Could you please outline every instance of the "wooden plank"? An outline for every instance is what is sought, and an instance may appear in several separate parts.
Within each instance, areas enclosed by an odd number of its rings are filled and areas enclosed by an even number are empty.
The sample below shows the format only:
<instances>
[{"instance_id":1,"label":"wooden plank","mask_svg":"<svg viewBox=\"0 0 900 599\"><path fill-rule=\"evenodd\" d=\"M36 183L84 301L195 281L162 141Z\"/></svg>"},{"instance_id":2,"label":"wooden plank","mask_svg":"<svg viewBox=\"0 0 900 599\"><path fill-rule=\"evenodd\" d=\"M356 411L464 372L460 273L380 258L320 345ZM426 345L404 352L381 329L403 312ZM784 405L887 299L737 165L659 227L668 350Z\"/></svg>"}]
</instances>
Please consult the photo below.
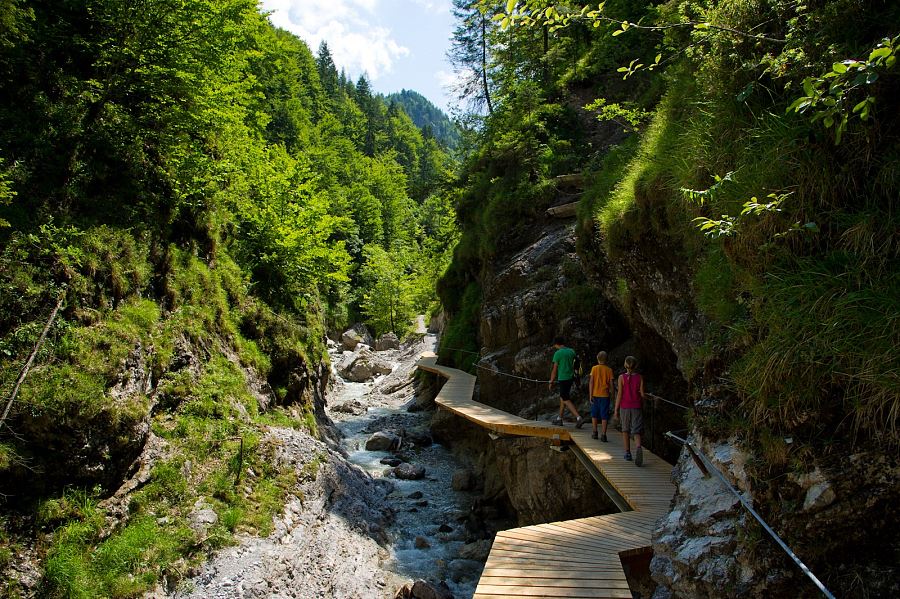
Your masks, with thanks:
<instances>
[{"instance_id":1,"label":"wooden plank","mask_svg":"<svg viewBox=\"0 0 900 599\"><path fill-rule=\"evenodd\" d=\"M512 545L495 545L491 552L492 554L496 552L498 556L505 556L510 557L530 555L534 558L540 558L544 557L560 561L575 563L583 563L587 564L594 563L595 557L582 552L558 550L550 550L543 547L539 547Z\"/></svg>"},{"instance_id":2,"label":"wooden plank","mask_svg":"<svg viewBox=\"0 0 900 599\"><path fill-rule=\"evenodd\" d=\"M481 577L538 578L550 578L560 575L561 569L543 569L536 567L526 568L504 567L495 567L489 568L485 567ZM620 579L625 576L620 564L617 569L602 565L585 569L565 568L565 574L575 578L587 580Z\"/></svg>"},{"instance_id":3,"label":"wooden plank","mask_svg":"<svg viewBox=\"0 0 900 599\"><path fill-rule=\"evenodd\" d=\"M496 558L519 559L523 559L535 561L545 560L549 566L552 563L555 567L559 567L560 565L573 564L589 565L595 562L594 558L587 556L574 556L558 554L549 554L545 552L533 552L502 549L496 549L491 552L492 555L496 554Z\"/></svg>"},{"instance_id":4,"label":"wooden plank","mask_svg":"<svg viewBox=\"0 0 900 599\"><path fill-rule=\"evenodd\" d=\"M604 522L604 526L590 527L598 537L607 538L614 541L623 546L628 547L640 542L645 541L649 542L649 535L620 529L617 527L609 526ZM548 535L557 535L562 536L566 535L581 536L586 534L583 528L576 526L566 526L567 522L542 525L542 530L546 531Z\"/></svg>"},{"instance_id":5,"label":"wooden plank","mask_svg":"<svg viewBox=\"0 0 900 599\"><path fill-rule=\"evenodd\" d=\"M617 588L594 588L588 589L553 587L535 587L513 586L485 585L479 584L476 590L476 596L495 596L526 597L550 597L580 599L631 599L632 595L630 590Z\"/></svg>"},{"instance_id":6,"label":"wooden plank","mask_svg":"<svg viewBox=\"0 0 900 599\"><path fill-rule=\"evenodd\" d=\"M568 547L584 551L619 551L623 546L627 548L630 543L626 540L611 538L593 537L582 534L573 534L569 535L559 534L552 530L529 532L515 529L502 536L506 540L525 540L551 547ZM499 532L496 538L501 538Z\"/></svg>"},{"instance_id":7,"label":"wooden plank","mask_svg":"<svg viewBox=\"0 0 900 599\"><path fill-rule=\"evenodd\" d=\"M548 578L514 578L488 577L482 576L479 585L494 586L541 587L573 589L629 589L628 584L624 576L620 579L595 580L570 577L567 571ZM562 573L566 577L559 577Z\"/></svg>"},{"instance_id":8,"label":"wooden plank","mask_svg":"<svg viewBox=\"0 0 900 599\"><path fill-rule=\"evenodd\" d=\"M553 523L554 525L577 532L583 532L588 530L604 528L609 535L635 542L643 540L649 542L652 530L652 527L648 526L641 520L633 520L631 521L618 522L613 526L609 526L605 521L598 525L581 522L574 522L570 521L566 522Z\"/></svg>"}]
</instances>

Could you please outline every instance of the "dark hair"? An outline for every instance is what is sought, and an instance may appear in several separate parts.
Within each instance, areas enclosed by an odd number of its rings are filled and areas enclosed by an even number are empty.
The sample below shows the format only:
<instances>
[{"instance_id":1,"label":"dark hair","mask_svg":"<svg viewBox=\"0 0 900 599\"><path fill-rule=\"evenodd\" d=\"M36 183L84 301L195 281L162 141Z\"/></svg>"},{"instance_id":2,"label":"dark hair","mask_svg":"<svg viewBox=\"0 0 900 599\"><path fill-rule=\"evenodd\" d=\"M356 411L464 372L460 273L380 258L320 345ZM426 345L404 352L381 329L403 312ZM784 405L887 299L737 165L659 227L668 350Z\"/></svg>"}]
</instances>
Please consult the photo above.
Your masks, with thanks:
<instances>
[{"instance_id":1,"label":"dark hair","mask_svg":"<svg viewBox=\"0 0 900 599\"><path fill-rule=\"evenodd\" d=\"M565 345L565 338L561 336L555 336L553 340L553 344L556 345Z\"/></svg>"}]
</instances>

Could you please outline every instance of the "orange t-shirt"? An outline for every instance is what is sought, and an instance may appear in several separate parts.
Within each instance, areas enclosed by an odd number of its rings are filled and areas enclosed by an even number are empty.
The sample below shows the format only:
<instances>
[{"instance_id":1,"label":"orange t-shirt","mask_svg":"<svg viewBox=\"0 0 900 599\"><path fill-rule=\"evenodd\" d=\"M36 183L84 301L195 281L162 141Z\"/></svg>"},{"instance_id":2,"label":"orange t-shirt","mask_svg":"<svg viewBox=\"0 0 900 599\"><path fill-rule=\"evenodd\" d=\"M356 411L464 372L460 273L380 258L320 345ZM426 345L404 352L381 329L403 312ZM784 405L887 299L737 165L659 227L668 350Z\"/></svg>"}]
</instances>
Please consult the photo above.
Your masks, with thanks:
<instances>
[{"instance_id":1,"label":"orange t-shirt","mask_svg":"<svg viewBox=\"0 0 900 599\"><path fill-rule=\"evenodd\" d=\"M613 379L613 370L607 366L602 364L594 365L591 371L591 379L592 383L591 392L591 397L610 397L611 393L611 383Z\"/></svg>"}]
</instances>

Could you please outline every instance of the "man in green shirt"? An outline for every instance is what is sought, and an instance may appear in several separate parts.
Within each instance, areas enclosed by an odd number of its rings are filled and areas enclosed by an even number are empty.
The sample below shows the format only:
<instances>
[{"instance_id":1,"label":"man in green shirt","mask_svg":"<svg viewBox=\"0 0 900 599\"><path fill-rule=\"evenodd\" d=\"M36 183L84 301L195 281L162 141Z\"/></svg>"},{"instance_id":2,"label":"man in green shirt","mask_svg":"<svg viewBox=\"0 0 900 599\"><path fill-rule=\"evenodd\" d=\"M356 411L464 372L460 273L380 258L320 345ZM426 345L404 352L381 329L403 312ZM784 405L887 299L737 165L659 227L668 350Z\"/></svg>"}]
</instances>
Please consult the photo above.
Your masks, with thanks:
<instances>
[{"instance_id":1,"label":"man in green shirt","mask_svg":"<svg viewBox=\"0 0 900 599\"><path fill-rule=\"evenodd\" d=\"M574 350L566 346L564 338L557 336L554 340L553 346L556 350L552 359L553 364L550 379L549 387L551 392L556 381L559 386L560 402L559 415L555 423L562 425L563 421L564 408L568 407L571 413L577 417L575 427L580 429L584 421L570 398L575 375L574 368L576 354Z\"/></svg>"}]
</instances>

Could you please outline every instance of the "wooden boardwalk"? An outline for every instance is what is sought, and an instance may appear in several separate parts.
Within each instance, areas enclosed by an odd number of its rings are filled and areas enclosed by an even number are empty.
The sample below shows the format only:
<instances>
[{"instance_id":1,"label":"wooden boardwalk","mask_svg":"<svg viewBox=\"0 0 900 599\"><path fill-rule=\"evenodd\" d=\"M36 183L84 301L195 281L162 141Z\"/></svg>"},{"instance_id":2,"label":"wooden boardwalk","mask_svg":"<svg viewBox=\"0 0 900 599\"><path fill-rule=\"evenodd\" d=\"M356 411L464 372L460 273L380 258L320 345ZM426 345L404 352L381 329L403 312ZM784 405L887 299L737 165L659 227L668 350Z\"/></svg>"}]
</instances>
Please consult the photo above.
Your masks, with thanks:
<instances>
[{"instance_id":1,"label":"wooden boardwalk","mask_svg":"<svg viewBox=\"0 0 900 599\"><path fill-rule=\"evenodd\" d=\"M447 381L435 399L437 405L499 434L539 437L573 443L584 454L632 510L613 514L523 527L499 532L496 536L475 594L475 599L496 599L501 597L625 598L632 598L621 557L639 555L649 551L651 533L657 520L667 512L674 492L669 464L645 449L643 466L639 468L624 460L621 434L612 430L607 444L591 438L590 423L579 430L521 418L472 400L476 377L460 370L436 365L437 356L425 355L418 363L419 369L445 377Z\"/></svg>"}]
</instances>

